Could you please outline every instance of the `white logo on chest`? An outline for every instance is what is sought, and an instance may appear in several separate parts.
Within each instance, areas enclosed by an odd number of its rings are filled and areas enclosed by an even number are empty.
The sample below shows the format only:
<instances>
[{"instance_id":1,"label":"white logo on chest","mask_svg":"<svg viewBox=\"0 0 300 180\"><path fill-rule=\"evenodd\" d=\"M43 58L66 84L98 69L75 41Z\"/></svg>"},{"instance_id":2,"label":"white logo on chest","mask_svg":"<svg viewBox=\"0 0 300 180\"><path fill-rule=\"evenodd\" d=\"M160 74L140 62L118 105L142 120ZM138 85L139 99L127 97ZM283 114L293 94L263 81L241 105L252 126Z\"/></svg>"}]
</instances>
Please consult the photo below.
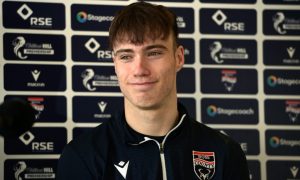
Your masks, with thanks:
<instances>
[{"instance_id":1,"label":"white logo on chest","mask_svg":"<svg viewBox=\"0 0 300 180\"><path fill-rule=\"evenodd\" d=\"M124 161L120 161L119 163L114 165L119 172L123 177L125 180L126 178L127 172L129 164L129 161L125 162Z\"/></svg>"}]
</instances>

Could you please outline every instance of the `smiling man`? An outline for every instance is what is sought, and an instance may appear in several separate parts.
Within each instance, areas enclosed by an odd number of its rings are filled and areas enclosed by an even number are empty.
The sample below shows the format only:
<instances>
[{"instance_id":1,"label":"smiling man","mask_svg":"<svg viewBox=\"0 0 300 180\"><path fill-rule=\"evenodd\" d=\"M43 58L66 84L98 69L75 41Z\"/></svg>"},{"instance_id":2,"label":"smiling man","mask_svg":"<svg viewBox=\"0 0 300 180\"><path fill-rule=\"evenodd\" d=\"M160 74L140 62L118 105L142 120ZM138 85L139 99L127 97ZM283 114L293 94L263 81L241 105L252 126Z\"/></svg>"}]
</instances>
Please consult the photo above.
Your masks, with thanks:
<instances>
[{"instance_id":1,"label":"smiling man","mask_svg":"<svg viewBox=\"0 0 300 180\"><path fill-rule=\"evenodd\" d=\"M239 145L228 137L192 119L188 114L186 109L178 101L176 87L176 77L184 63L184 48L178 44L178 31L176 23L176 16L165 7L142 2L137 2L126 7L117 14L112 23L109 32L110 44L113 51L114 68L119 81L120 88L124 96L124 109L120 114L116 114L113 118L70 142L65 148L58 165L58 179L88 179L115 180L119 179L138 180L191 180L195 179L206 180L248 180L249 176L246 159Z\"/></svg>"},{"instance_id":2,"label":"smiling man","mask_svg":"<svg viewBox=\"0 0 300 180\"><path fill-rule=\"evenodd\" d=\"M176 46L176 43L170 34L163 39L157 39L153 40L149 38L145 37L143 44L136 42L131 42L131 39L116 40L113 47L115 51L114 58L115 69L119 82L121 90L124 94L125 110L125 115L128 125L135 130L146 135L161 136L165 135L178 122L173 120L178 118L176 91L176 74L184 64L183 50L182 46Z\"/></svg>"}]
</instances>

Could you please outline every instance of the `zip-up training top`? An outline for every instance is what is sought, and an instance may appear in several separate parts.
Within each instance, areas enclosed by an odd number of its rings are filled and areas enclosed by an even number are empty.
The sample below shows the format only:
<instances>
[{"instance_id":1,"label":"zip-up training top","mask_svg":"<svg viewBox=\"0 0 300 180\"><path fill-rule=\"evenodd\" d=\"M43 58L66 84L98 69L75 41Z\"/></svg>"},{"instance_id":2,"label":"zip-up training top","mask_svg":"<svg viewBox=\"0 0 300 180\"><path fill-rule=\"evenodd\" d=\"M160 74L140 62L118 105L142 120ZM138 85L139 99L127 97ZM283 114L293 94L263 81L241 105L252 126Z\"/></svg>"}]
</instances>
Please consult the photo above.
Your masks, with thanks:
<instances>
[{"instance_id":1,"label":"zip-up training top","mask_svg":"<svg viewBox=\"0 0 300 180\"><path fill-rule=\"evenodd\" d=\"M245 156L239 145L229 137L190 118L183 106L179 103L178 108L180 118L178 124L163 137L150 137L139 133L130 128L125 119L124 112L118 114L114 117L98 126L74 139L65 147L58 164L57 177L58 180L155 180L249 180L249 173Z\"/></svg>"}]
</instances>

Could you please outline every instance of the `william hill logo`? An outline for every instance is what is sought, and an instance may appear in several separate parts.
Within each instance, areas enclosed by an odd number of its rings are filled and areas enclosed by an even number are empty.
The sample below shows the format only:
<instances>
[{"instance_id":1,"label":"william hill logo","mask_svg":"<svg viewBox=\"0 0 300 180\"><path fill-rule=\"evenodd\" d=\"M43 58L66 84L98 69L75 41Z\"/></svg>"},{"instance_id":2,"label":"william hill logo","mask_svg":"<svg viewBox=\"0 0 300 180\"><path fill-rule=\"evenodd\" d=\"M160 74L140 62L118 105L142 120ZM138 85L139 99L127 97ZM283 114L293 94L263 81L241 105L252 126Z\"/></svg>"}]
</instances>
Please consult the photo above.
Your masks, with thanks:
<instances>
[{"instance_id":1,"label":"william hill logo","mask_svg":"<svg viewBox=\"0 0 300 180\"><path fill-rule=\"evenodd\" d=\"M300 85L300 79L287 79L279 77L272 75L270 75L267 79L267 83L270 87L283 86L289 86Z\"/></svg>"}]
</instances>

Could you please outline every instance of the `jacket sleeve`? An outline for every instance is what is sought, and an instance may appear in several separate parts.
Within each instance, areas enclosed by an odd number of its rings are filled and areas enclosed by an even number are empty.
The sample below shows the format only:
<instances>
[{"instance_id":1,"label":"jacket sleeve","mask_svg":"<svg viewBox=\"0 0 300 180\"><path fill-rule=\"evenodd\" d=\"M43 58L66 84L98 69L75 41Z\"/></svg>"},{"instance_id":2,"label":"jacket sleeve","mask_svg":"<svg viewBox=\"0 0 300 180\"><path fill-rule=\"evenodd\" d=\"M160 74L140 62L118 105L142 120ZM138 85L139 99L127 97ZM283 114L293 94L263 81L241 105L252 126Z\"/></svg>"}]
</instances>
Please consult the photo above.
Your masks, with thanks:
<instances>
[{"instance_id":1,"label":"jacket sleeve","mask_svg":"<svg viewBox=\"0 0 300 180\"><path fill-rule=\"evenodd\" d=\"M247 163L246 157L239 144L235 142L231 142L229 145L229 150L228 155L225 161L224 174L224 180L250 180L249 171Z\"/></svg>"},{"instance_id":2,"label":"jacket sleeve","mask_svg":"<svg viewBox=\"0 0 300 180\"><path fill-rule=\"evenodd\" d=\"M58 180L72 180L93 179L85 163L84 162L72 147L73 146L67 145L64 149L64 150L58 162L56 178Z\"/></svg>"}]
</instances>

